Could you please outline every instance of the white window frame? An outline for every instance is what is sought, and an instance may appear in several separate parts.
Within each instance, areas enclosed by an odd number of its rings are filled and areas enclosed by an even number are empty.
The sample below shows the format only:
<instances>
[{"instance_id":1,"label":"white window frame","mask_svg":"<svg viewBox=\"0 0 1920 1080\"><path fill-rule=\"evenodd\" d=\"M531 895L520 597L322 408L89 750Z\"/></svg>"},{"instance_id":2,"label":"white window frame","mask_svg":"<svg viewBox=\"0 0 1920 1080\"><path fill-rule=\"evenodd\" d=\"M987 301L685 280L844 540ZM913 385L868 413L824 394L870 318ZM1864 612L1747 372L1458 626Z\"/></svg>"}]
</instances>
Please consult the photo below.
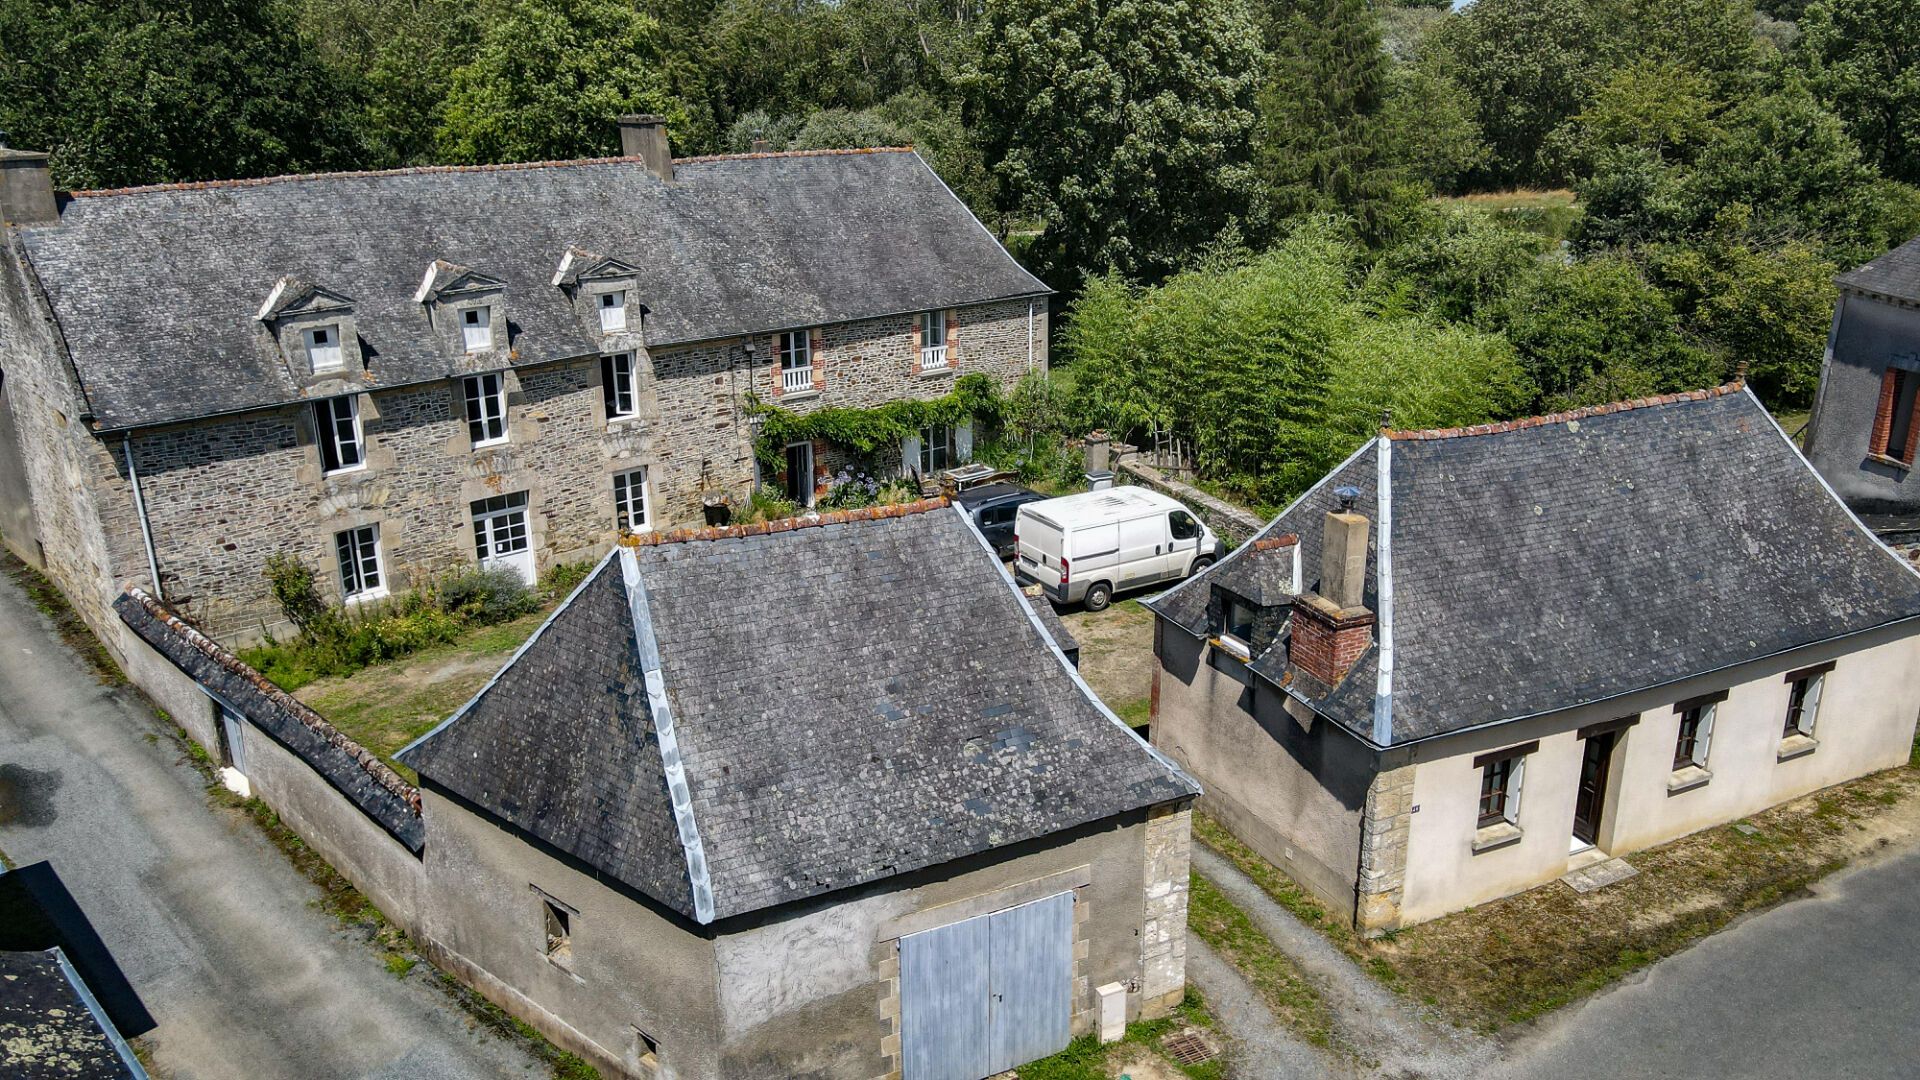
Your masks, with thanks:
<instances>
[{"instance_id":1,"label":"white window frame","mask_svg":"<svg viewBox=\"0 0 1920 1080\"><path fill-rule=\"evenodd\" d=\"M470 514L473 526L476 557L481 566L486 566L490 560L505 558L530 550L532 538L529 494L524 490L473 501L470 505ZM499 532L494 522L510 519L518 516L517 546L506 552L497 552L492 549L499 540Z\"/></svg>"},{"instance_id":2,"label":"white window frame","mask_svg":"<svg viewBox=\"0 0 1920 1080\"><path fill-rule=\"evenodd\" d=\"M624 534L637 534L652 531L650 512L651 508L648 469L642 467L615 473L612 477L615 509L615 521L617 530ZM638 502L636 515L636 497Z\"/></svg>"},{"instance_id":3,"label":"white window frame","mask_svg":"<svg viewBox=\"0 0 1920 1080\"><path fill-rule=\"evenodd\" d=\"M339 323L304 329L302 335L311 369L315 373L341 370L345 364ZM323 335L329 339L324 343L320 339Z\"/></svg>"},{"instance_id":4,"label":"white window frame","mask_svg":"<svg viewBox=\"0 0 1920 1080\"><path fill-rule=\"evenodd\" d=\"M314 419L324 475L334 475L361 470L367 466L365 440L358 409L358 396L346 395L314 401ZM329 457L340 464L328 468Z\"/></svg>"},{"instance_id":5,"label":"white window frame","mask_svg":"<svg viewBox=\"0 0 1920 1080\"><path fill-rule=\"evenodd\" d=\"M624 332L627 328L627 316L625 302L626 290L615 290L598 294L599 321L601 330L606 333Z\"/></svg>"},{"instance_id":6,"label":"white window frame","mask_svg":"<svg viewBox=\"0 0 1920 1080\"><path fill-rule=\"evenodd\" d=\"M481 305L462 309L460 317L464 348L467 353L485 352L493 348L493 337L491 325L491 306Z\"/></svg>"},{"instance_id":7,"label":"white window frame","mask_svg":"<svg viewBox=\"0 0 1920 1080\"><path fill-rule=\"evenodd\" d=\"M921 429L919 437L919 459L917 463L921 475L926 476L953 468L959 463L955 425L933 424ZM935 443L933 437L935 433L944 433L944 438L940 445L944 447L947 463L936 468L933 464Z\"/></svg>"},{"instance_id":8,"label":"white window frame","mask_svg":"<svg viewBox=\"0 0 1920 1080\"><path fill-rule=\"evenodd\" d=\"M344 600L349 603L358 603L378 599L388 595L380 528L377 524L368 524L337 532L334 537L337 572Z\"/></svg>"},{"instance_id":9,"label":"white window frame","mask_svg":"<svg viewBox=\"0 0 1920 1080\"><path fill-rule=\"evenodd\" d=\"M1789 684L1789 711L1788 718L1794 721L1791 731L1787 732L1785 738L1797 735L1810 738L1814 735L1820 703L1824 689L1824 681L1831 670L1816 672ZM1797 718L1792 713L1793 696L1799 684L1804 682L1808 685Z\"/></svg>"},{"instance_id":10,"label":"white window frame","mask_svg":"<svg viewBox=\"0 0 1920 1080\"><path fill-rule=\"evenodd\" d=\"M604 383L603 400L609 420L635 417L638 413L638 403L635 382L635 358L632 352L605 354L602 359L602 374Z\"/></svg>"},{"instance_id":11,"label":"white window frame","mask_svg":"<svg viewBox=\"0 0 1920 1080\"><path fill-rule=\"evenodd\" d=\"M950 366L950 354L947 330L946 313L942 311L929 311L920 315L921 345L920 366L921 372L942 371Z\"/></svg>"},{"instance_id":12,"label":"white window frame","mask_svg":"<svg viewBox=\"0 0 1920 1080\"><path fill-rule=\"evenodd\" d=\"M779 339L779 353L783 393L800 393L815 389L813 370L812 339L811 329L781 332Z\"/></svg>"},{"instance_id":13,"label":"white window frame","mask_svg":"<svg viewBox=\"0 0 1920 1080\"><path fill-rule=\"evenodd\" d=\"M465 377L462 382L465 413L471 445L476 448L506 443L509 438L506 389L502 373L495 372Z\"/></svg>"},{"instance_id":14,"label":"white window frame","mask_svg":"<svg viewBox=\"0 0 1920 1080\"><path fill-rule=\"evenodd\" d=\"M1250 657L1251 635L1252 627L1258 616L1258 608L1251 602L1227 592L1222 598L1221 622L1217 638L1224 645L1243 658ZM1236 606L1244 608L1249 617L1247 621L1249 633L1246 638L1232 632L1233 610Z\"/></svg>"},{"instance_id":15,"label":"white window frame","mask_svg":"<svg viewBox=\"0 0 1920 1080\"><path fill-rule=\"evenodd\" d=\"M1710 743L1717 715L1719 701L1699 704L1681 712L1681 722L1684 723L1686 713L1698 709L1700 717L1689 762L1691 766L1707 771L1710 758ZM1676 771L1686 768L1676 761ZM1676 743L1679 737L1678 729L1676 729Z\"/></svg>"}]
</instances>

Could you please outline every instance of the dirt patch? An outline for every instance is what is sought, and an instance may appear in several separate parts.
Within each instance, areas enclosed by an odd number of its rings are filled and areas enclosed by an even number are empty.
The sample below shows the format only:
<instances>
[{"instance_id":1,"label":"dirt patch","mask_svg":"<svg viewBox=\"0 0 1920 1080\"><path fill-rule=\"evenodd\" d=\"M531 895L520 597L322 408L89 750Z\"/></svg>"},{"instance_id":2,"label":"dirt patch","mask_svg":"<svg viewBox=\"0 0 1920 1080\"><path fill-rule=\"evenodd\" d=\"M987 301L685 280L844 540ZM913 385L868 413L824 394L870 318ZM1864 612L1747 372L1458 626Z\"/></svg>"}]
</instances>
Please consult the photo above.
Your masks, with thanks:
<instances>
[{"instance_id":1,"label":"dirt patch","mask_svg":"<svg viewBox=\"0 0 1920 1080\"><path fill-rule=\"evenodd\" d=\"M1088 612L1075 608L1063 612L1061 618L1080 645L1080 672L1105 703L1131 725L1137 727L1148 723L1153 666L1151 662L1154 615L1133 599L1114 604L1102 612Z\"/></svg>"},{"instance_id":2,"label":"dirt patch","mask_svg":"<svg viewBox=\"0 0 1920 1080\"><path fill-rule=\"evenodd\" d=\"M1212 822L1196 819L1195 837L1234 862L1268 893L1321 932L1385 985L1433 1007L1457 1024L1489 1032L1543 1015L1684 948L1742 916L1797 896L1834 870L1881 851L1920 842L1920 770L1903 766L1812 794L1738 821L1624 857L1639 876L1583 895L1559 881L1371 941L1361 940L1338 916L1324 911L1286 877Z\"/></svg>"}]
</instances>

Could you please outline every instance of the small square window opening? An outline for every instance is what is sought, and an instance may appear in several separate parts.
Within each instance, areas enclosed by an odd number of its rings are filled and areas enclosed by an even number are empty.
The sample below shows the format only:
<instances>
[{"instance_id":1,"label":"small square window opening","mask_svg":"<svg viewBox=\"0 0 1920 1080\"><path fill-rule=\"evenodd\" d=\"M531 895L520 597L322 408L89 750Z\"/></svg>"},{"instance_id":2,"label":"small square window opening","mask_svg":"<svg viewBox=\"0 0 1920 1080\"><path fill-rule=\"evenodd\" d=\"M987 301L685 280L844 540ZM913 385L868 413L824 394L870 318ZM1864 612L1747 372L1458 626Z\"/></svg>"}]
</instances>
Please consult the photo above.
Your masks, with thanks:
<instances>
[{"instance_id":1,"label":"small square window opening","mask_svg":"<svg viewBox=\"0 0 1920 1080\"><path fill-rule=\"evenodd\" d=\"M466 308L462 313L462 329L465 350L470 353L488 350L494 346L490 322L490 308L484 307Z\"/></svg>"},{"instance_id":2,"label":"small square window opening","mask_svg":"<svg viewBox=\"0 0 1920 1080\"><path fill-rule=\"evenodd\" d=\"M564 966L570 964L572 957L571 928L571 912L550 898L542 896L541 901L544 923L545 955L550 959Z\"/></svg>"},{"instance_id":3,"label":"small square window opening","mask_svg":"<svg viewBox=\"0 0 1920 1080\"><path fill-rule=\"evenodd\" d=\"M337 326L329 325L304 331L305 344L311 369L316 373L341 369L344 363L339 334Z\"/></svg>"},{"instance_id":4,"label":"small square window opening","mask_svg":"<svg viewBox=\"0 0 1920 1080\"><path fill-rule=\"evenodd\" d=\"M599 305L600 326L603 332L617 332L626 330L627 323L624 291L615 291L600 294Z\"/></svg>"}]
</instances>

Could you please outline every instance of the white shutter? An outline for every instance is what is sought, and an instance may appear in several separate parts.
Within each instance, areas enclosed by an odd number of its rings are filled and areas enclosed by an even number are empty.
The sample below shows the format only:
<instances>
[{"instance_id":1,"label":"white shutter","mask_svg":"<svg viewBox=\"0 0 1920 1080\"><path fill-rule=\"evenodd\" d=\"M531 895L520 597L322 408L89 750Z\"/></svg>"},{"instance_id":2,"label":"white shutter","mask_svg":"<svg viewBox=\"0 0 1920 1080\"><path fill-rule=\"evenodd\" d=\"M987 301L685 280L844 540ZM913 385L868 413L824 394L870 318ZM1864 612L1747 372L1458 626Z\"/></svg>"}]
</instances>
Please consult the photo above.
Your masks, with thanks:
<instances>
[{"instance_id":1,"label":"white shutter","mask_svg":"<svg viewBox=\"0 0 1920 1080\"><path fill-rule=\"evenodd\" d=\"M1508 796L1506 800L1504 817L1508 823L1517 825L1525 766L1526 756L1521 756L1514 761L1508 784Z\"/></svg>"},{"instance_id":2,"label":"white shutter","mask_svg":"<svg viewBox=\"0 0 1920 1080\"><path fill-rule=\"evenodd\" d=\"M957 463L971 463L973 451L973 432L971 418L958 422L953 429L955 459Z\"/></svg>"},{"instance_id":3,"label":"white shutter","mask_svg":"<svg viewBox=\"0 0 1920 1080\"><path fill-rule=\"evenodd\" d=\"M1818 707L1824 684L1825 675L1821 674L1812 677L1803 700L1798 726L1798 730L1803 734L1811 736L1815 728Z\"/></svg>"},{"instance_id":4,"label":"white shutter","mask_svg":"<svg viewBox=\"0 0 1920 1080\"><path fill-rule=\"evenodd\" d=\"M911 474L919 469L922 446L920 436L915 434L906 436L902 441L902 467L901 471L903 476Z\"/></svg>"},{"instance_id":5,"label":"white shutter","mask_svg":"<svg viewBox=\"0 0 1920 1080\"><path fill-rule=\"evenodd\" d=\"M1710 741L1717 712L1717 704L1711 704L1704 707L1695 746L1694 763L1702 768L1706 767L1709 760Z\"/></svg>"}]
</instances>

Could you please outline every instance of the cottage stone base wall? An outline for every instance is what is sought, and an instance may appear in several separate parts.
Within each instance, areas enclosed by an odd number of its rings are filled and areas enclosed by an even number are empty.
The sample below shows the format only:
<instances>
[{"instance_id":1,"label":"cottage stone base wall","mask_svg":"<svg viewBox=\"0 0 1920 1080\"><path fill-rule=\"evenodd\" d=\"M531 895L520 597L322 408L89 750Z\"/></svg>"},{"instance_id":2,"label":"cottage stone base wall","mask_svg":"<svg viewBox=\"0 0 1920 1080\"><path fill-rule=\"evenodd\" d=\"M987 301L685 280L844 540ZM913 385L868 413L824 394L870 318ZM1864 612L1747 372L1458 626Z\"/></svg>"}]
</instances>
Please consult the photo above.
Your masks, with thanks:
<instances>
[{"instance_id":1,"label":"cottage stone base wall","mask_svg":"<svg viewBox=\"0 0 1920 1080\"><path fill-rule=\"evenodd\" d=\"M1190 887L1191 809L1183 808L1160 808L1153 812L1145 826L1145 918L1142 935L1141 1018L1152 1018L1168 1014L1185 996L1186 929Z\"/></svg>"},{"instance_id":2,"label":"cottage stone base wall","mask_svg":"<svg viewBox=\"0 0 1920 1080\"><path fill-rule=\"evenodd\" d=\"M1380 771L1369 788L1362 823L1362 833L1355 922L1369 937L1399 926L1406 871L1411 815L1413 806L1415 769L1411 764Z\"/></svg>"}]
</instances>

